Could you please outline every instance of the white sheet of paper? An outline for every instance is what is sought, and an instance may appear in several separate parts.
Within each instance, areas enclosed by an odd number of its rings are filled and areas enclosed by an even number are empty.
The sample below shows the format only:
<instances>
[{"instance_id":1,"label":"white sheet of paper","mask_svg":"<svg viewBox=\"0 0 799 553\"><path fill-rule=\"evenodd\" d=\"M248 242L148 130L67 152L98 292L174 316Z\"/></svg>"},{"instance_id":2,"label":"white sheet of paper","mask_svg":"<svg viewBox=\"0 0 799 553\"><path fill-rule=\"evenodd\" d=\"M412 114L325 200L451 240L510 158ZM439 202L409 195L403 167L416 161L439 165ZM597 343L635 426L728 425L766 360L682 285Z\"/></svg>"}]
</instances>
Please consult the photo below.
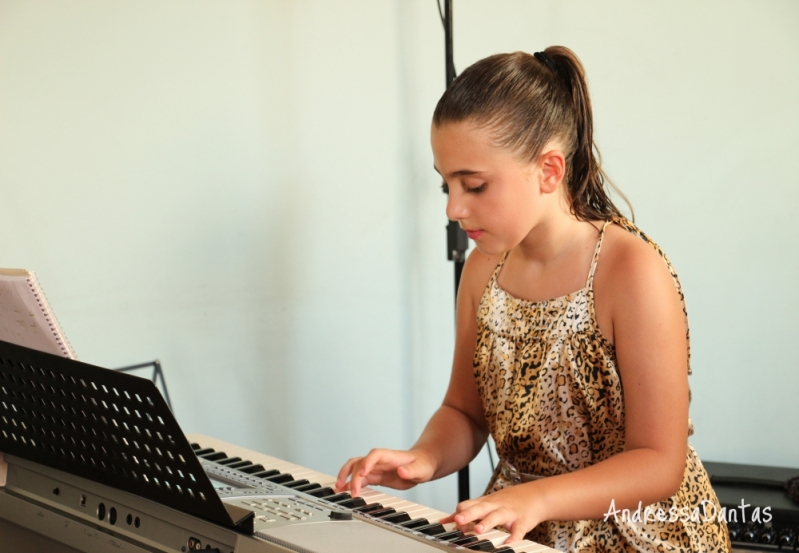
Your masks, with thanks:
<instances>
[{"instance_id":1,"label":"white sheet of paper","mask_svg":"<svg viewBox=\"0 0 799 553\"><path fill-rule=\"evenodd\" d=\"M65 355L59 346L39 305L31 293L27 279L27 272L20 270L3 270L0 274L0 280L3 284L0 288L0 339L5 341L61 356Z\"/></svg>"}]
</instances>

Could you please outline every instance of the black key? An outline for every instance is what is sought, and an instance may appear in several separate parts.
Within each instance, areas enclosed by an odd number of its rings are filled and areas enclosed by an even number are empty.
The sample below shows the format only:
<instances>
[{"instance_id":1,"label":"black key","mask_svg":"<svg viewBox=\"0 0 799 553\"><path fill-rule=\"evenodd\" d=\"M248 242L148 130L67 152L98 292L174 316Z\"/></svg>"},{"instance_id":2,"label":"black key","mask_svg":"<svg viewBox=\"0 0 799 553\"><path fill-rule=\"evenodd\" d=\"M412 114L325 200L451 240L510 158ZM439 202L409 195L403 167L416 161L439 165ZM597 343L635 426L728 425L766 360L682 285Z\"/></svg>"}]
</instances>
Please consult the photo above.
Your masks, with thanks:
<instances>
[{"instance_id":1,"label":"black key","mask_svg":"<svg viewBox=\"0 0 799 553\"><path fill-rule=\"evenodd\" d=\"M434 536L440 534L447 532L444 526L439 523L427 524L429 525L419 527L415 529L418 532L428 535Z\"/></svg>"},{"instance_id":2,"label":"black key","mask_svg":"<svg viewBox=\"0 0 799 553\"><path fill-rule=\"evenodd\" d=\"M465 536L462 538L457 539L450 542L453 545L463 546L479 541L478 537L471 535L473 536Z\"/></svg>"},{"instance_id":3,"label":"black key","mask_svg":"<svg viewBox=\"0 0 799 553\"><path fill-rule=\"evenodd\" d=\"M515 552L512 547L508 546L504 546L497 549L493 552L496 553L515 553Z\"/></svg>"},{"instance_id":4,"label":"black key","mask_svg":"<svg viewBox=\"0 0 799 553\"><path fill-rule=\"evenodd\" d=\"M199 456L207 454L212 453L215 451L213 448L205 448L203 449L198 449L194 450L195 456Z\"/></svg>"},{"instance_id":5,"label":"black key","mask_svg":"<svg viewBox=\"0 0 799 553\"><path fill-rule=\"evenodd\" d=\"M353 498L348 492L342 492L323 498L327 501L335 503L349 499Z\"/></svg>"},{"instance_id":6,"label":"black key","mask_svg":"<svg viewBox=\"0 0 799 553\"><path fill-rule=\"evenodd\" d=\"M296 491L300 492L304 492L306 493L312 490L319 489L323 486L317 483L309 483L307 484L301 485L294 488L292 488Z\"/></svg>"},{"instance_id":7,"label":"black key","mask_svg":"<svg viewBox=\"0 0 799 553\"><path fill-rule=\"evenodd\" d=\"M285 487L292 488L296 488L300 486L303 486L311 483L306 479L299 479L301 480L296 480L288 482L281 484Z\"/></svg>"},{"instance_id":8,"label":"black key","mask_svg":"<svg viewBox=\"0 0 799 553\"><path fill-rule=\"evenodd\" d=\"M263 472L253 473L251 476L259 478L266 478L278 475L281 473L279 471L275 469L270 469L272 470L261 471Z\"/></svg>"},{"instance_id":9,"label":"black key","mask_svg":"<svg viewBox=\"0 0 799 553\"><path fill-rule=\"evenodd\" d=\"M460 530L453 530L436 536L438 540L447 541L453 541L462 538L465 534Z\"/></svg>"},{"instance_id":10,"label":"black key","mask_svg":"<svg viewBox=\"0 0 799 553\"><path fill-rule=\"evenodd\" d=\"M429 521L425 518L418 518L410 520L401 523L398 525L405 528L412 529L428 525Z\"/></svg>"},{"instance_id":11,"label":"black key","mask_svg":"<svg viewBox=\"0 0 799 553\"><path fill-rule=\"evenodd\" d=\"M466 546L466 548L470 550L481 551L486 551L490 552L495 550L492 542L488 540L481 540Z\"/></svg>"},{"instance_id":12,"label":"black key","mask_svg":"<svg viewBox=\"0 0 799 553\"><path fill-rule=\"evenodd\" d=\"M193 449L191 450L196 450L201 449L201 446L199 444L195 443L191 443L190 446Z\"/></svg>"},{"instance_id":13,"label":"black key","mask_svg":"<svg viewBox=\"0 0 799 553\"><path fill-rule=\"evenodd\" d=\"M224 452L212 452L214 453L209 453L197 456L210 461L216 461L227 458L227 454Z\"/></svg>"},{"instance_id":14,"label":"black key","mask_svg":"<svg viewBox=\"0 0 799 553\"><path fill-rule=\"evenodd\" d=\"M241 467L245 467L251 465L252 465L251 461L245 460L240 460L238 461L233 462L229 463L226 463L226 466L231 469L237 469Z\"/></svg>"},{"instance_id":15,"label":"black key","mask_svg":"<svg viewBox=\"0 0 799 553\"><path fill-rule=\"evenodd\" d=\"M397 509L391 508L384 508L376 510L367 513L368 515L376 518L380 518L387 515L395 513Z\"/></svg>"},{"instance_id":16,"label":"black key","mask_svg":"<svg viewBox=\"0 0 799 553\"><path fill-rule=\"evenodd\" d=\"M264 478L264 479L273 483L280 484L287 482L293 481L294 477L290 474L286 473L281 473L281 474L274 476Z\"/></svg>"},{"instance_id":17,"label":"black key","mask_svg":"<svg viewBox=\"0 0 799 553\"><path fill-rule=\"evenodd\" d=\"M355 509L356 512L364 513L368 513L383 508L382 504L378 503L372 503L365 506L360 507Z\"/></svg>"},{"instance_id":18,"label":"black key","mask_svg":"<svg viewBox=\"0 0 799 553\"><path fill-rule=\"evenodd\" d=\"M410 514L403 512L397 512L399 513L391 514L381 518L385 521L397 524L404 522L407 522L411 520Z\"/></svg>"},{"instance_id":19,"label":"black key","mask_svg":"<svg viewBox=\"0 0 799 553\"><path fill-rule=\"evenodd\" d=\"M351 509L355 509L359 507L362 507L366 505L366 502L362 497L352 498L353 499L343 501L338 503L339 506L344 508Z\"/></svg>"},{"instance_id":20,"label":"black key","mask_svg":"<svg viewBox=\"0 0 799 553\"><path fill-rule=\"evenodd\" d=\"M266 470L264 466L260 464L252 464L251 466L247 466L238 468L239 471L249 474L252 474Z\"/></svg>"},{"instance_id":21,"label":"black key","mask_svg":"<svg viewBox=\"0 0 799 553\"><path fill-rule=\"evenodd\" d=\"M227 466L229 464L241 461L241 457L229 457L231 458L227 458L219 460L216 462L219 464Z\"/></svg>"},{"instance_id":22,"label":"black key","mask_svg":"<svg viewBox=\"0 0 799 553\"><path fill-rule=\"evenodd\" d=\"M335 491L329 487L325 487L308 492L307 491L308 495L319 498L324 498L335 494Z\"/></svg>"}]
</instances>

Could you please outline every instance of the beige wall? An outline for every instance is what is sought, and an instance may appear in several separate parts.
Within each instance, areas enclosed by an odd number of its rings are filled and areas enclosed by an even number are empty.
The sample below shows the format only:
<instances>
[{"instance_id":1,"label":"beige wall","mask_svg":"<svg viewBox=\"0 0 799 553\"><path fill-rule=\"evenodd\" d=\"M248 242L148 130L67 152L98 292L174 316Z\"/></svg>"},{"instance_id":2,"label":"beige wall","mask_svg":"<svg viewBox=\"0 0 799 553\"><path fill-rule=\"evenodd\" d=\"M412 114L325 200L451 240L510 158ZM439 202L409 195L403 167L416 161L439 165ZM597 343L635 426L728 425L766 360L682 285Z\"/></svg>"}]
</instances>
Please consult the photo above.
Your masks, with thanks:
<instances>
[{"instance_id":1,"label":"beige wall","mask_svg":"<svg viewBox=\"0 0 799 553\"><path fill-rule=\"evenodd\" d=\"M452 267L444 260L444 207L427 142L429 117L443 86L443 37L434 1L82 1L0 0L0 236L0 266L35 269L81 359L104 366L119 366L158 357L163 361L177 417L187 432L202 432L332 473L346 457L375 446L409 445L444 393L452 349ZM799 416L797 237L799 117L799 4L792 1L529 2L458 0L455 4L456 68L498 51L538 49L561 42L583 57L594 96L598 139L609 173L634 202L638 224L666 249L682 278L692 324L695 445L705 459L799 466L799 444L788 428ZM423 503L451 509L456 497L452 480L410 494ZM474 465L475 492L488 477L483 458Z\"/></svg>"}]
</instances>

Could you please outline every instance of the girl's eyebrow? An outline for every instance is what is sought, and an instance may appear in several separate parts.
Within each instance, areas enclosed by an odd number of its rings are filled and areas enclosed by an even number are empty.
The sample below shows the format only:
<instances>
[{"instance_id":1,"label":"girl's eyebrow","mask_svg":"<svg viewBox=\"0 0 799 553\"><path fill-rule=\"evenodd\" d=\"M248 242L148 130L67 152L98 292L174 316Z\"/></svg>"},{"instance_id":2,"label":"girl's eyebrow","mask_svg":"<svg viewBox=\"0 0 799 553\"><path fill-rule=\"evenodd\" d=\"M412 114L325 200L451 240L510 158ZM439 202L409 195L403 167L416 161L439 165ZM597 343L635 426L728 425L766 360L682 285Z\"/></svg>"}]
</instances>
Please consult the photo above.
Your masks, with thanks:
<instances>
[{"instance_id":1,"label":"girl's eyebrow","mask_svg":"<svg viewBox=\"0 0 799 553\"><path fill-rule=\"evenodd\" d=\"M467 169L463 169L452 172L448 175L449 177L464 176L468 176L473 175L480 174L484 171L479 171ZM434 169L437 173L441 174L441 173L434 165Z\"/></svg>"}]
</instances>

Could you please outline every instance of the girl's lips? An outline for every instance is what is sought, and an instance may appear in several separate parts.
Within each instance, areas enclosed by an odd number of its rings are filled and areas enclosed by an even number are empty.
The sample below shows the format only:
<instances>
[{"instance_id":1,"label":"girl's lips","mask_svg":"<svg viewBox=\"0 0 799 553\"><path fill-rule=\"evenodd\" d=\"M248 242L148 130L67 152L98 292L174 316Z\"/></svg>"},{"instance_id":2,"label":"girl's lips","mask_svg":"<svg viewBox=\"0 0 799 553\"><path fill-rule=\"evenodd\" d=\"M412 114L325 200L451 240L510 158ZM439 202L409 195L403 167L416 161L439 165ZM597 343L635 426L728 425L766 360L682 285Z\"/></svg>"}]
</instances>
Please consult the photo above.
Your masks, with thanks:
<instances>
[{"instance_id":1,"label":"girl's lips","mask_svg":"<svg viewBox=\"0 0 799 553\"><path fill-rule=\"evenodd\" d=\"M483 235L484 231L482 230L466 230L464 229L468 237L473 240L477 240L478 239Z\"/></svg>"}]
</instances>

